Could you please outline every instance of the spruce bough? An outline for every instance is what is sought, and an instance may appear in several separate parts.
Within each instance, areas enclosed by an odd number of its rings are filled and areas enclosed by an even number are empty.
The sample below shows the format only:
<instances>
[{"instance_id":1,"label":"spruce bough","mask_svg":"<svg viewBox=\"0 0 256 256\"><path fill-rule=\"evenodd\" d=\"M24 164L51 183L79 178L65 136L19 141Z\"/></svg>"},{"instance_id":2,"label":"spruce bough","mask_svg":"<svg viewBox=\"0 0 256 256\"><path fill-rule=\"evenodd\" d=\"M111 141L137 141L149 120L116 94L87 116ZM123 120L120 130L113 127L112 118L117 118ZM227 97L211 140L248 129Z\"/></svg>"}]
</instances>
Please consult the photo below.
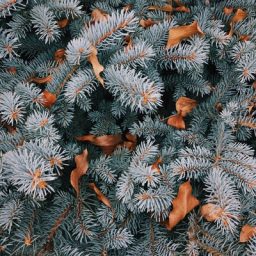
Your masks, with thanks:
<instances>
[{"instance_id":1,"label":"spruce bough","mask_svg":"<svg viewBox=\"0 0 256 256\"><path fill-rule=\"evenodd\" d=\"M104 1L54 0L2 0L0 7L0 255L61 255L65 256L106 255L149 256L194 255L256 255L256 160L254 151L256 123L255 119L256 87L256 1L226 0L221 1L167 0L108 0Z\"/></svg>"}]
</instances>

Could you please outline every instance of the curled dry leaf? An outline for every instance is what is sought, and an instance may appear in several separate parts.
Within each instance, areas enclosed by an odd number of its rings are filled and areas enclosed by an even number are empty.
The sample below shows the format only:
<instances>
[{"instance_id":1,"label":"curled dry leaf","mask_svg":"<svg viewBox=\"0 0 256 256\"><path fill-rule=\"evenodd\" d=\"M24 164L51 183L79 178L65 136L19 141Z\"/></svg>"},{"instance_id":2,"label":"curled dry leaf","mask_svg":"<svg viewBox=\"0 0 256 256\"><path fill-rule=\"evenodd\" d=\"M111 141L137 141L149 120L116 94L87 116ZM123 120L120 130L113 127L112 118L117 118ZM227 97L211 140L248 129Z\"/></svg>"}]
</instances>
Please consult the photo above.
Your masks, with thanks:
<instances>
[{"instance_id":1,"label":"curled dry leaf","mask_svg":"<svg viewBox=\"0 0 256 256\"><path fill-rule=\"evenodd\" d=\"M209 203L204 205L203 205L201 209L201 214L207 221L212 222L218 219L222 216L223 210L224 209L222 209L216 205L211 203Z\"/></svg>"},{"instance_id":2,"label":"curled dry leaf","mask_svg":"<svg viewBox=\"0 0 256 256\"><path fill-rule=\"evenodd\" d=\"M127 35L125 38L125 43L126 45L124 50L127 52L128 51L133 47L133 41L130 35Z\"/></svg>"},{"instance_id":3,"label":"curled dry leaf","mask_svg":"<svg viewBox=\"0 0 256 256\"><path fill-rule=\"evenodd\" d=\"M103 21L107 21L107 20L109 16L107 13L102 10L101 10L97 8L96 8L92 11L91 15L92 21L95 22Z\"/></svg>"},{"instance_id":4,"label":"curled dry leaf","mask_svg":"<svg viewBox=\"0 0 256 256\"><path fill-rule=\"evenodd\" d=\"M174 127L178 129L185 129L185 124L184 117L194 109L197 105L197 101L186 97L181 97L177 100L176 104L176 108L177 114L170 116L167 121L167 124Z\"/></svg>"},{"instance_id":5,"label":"curled dry leaf","mask_svg":"<svg viewBox=\"0 0 256 256\"><path fill-rule=\"evenodd\" d=\"M248 242L252 236L256 235L256 226L252 226L248 224L247 224L243 226L240 233L240 240L239 240L241 243Z\"/></svg>"},{"instance_id":6,"label":"curled dry leaf","mask_svg":"<svg viewBox=\"0 0 256 256\"><path fill-rule=\"evenodd\" d=\"M61 48L61 49L56 50L54 54L54 60L58 63L63 63L63 62L65 58L65 49Z\"/></svg>"},{"instance_id":7,"label":"curled dry leaf","mask_svg":"<svg viewBox=\"0 0 256 256\"><path fill-rule=\"evenodd\" d=\"M171 6L173 5L156 6L154 5L155 6L150 6L147 8L150 12L151 11L159 10L167 12L171 12L175 9Z\"/></svg>"},{"instance_id":8,"label":"curled dry leaf","mask_svg":"<svg viewBox=\"0 0 256 256\"><path fill-rule=\"evenodd\" d=\"M55 103L57 98L55 94L48 92L50 91L44 90L42 93L42 105L47 108L51 108L54 104Z\"/></svg>"},{"instance_id":9,"label":"curled dry leaf","mask_svg":"<svg viewBox=\"0 0 256 256\"><path fill-rule=\"evenodd\" d=\"M178 113L179 114L183 117L184 117L194 109L197 105L197 104L196 100L191 99L187 97L181 97L177 100L176 105L176 110Z\"/></svg>"},{"instance_id":10,"label":"curled dry leaf","mask_svg":"<svg viewBox=\"0 0 256 256\"><path fill-rule=\"evenodd\" d=\"M145 20L143 19L141 19L139 24L144 28L147 28L154 25L155 24L157 23L150 18Z\"/></svg>"},{"instance_id":11,"label":"curled dry leaf","mask_svg":"<svg viewBox=\"0 0 256 256\"><path fill-rule=\"evenodd\" d=\"M136 148L137 142L137 136L129 133L128 132L125 136L127 140L126 140L122 143L122 147L123 146L129 149L130 150L134 150Z\"/></svg>"},{"instance_id":12,"label":"curled dry leaf","mask_svg":"<svg viewBox=\"0 0 256 256\"><path fill-rule=\"evenodd\" d=\"M205 35L199 26L199 25L197 21L194 21L193 23L189 25L185 25L172 28L169 31L168 39L166 49L168 49L178 44L183 40L191 37L194 35L198 34L201 35Z\"/></svg>"},{"instance_id":13,"label":"curled dry leaf","mask_svg":"<svg viewBox=\"0 0 256 256\"><path fill-rule=\"evenodd\" d=\"M244 20L247 16L247 12L239 8L235 13L235 14L232 19L231 21L232 23L236 23Z\"/></svg>"},{"instance_id":14,"label":"curled dry leaf","mask_svg":"<svg viewBox=\"0 0 256 256\"><path fill-rule=\"evenodd\" d=\"M15 67L10 67L6 68L7 71L12 74L16 74L17 72L17 68Z\"/></svg>"},{"instance_id":15,"label":"curled dry leaf","mask_svg":"<svg viewBox=\"0 0 256 256\"><path fill-rule=\"evenodd\" d=\"M232 7L224 7L223 12L225 13L223 14L230 15L233 13L234 8Z\"/></svg>"},{"instance_id":16,"label":"curled dry leaf","mask_svg":"<svg viewBox=\"0 0 256 256\"><path fill-rule=\"evenodd\" d=\"M189 8L188 8L183 5L181 5L177 7L173 7L172 5L168 4L167 5L161 6L149 6L147 9L150 11L160 10L166 12L171 12L175 11L182 12L190 12Z\"/></svg>"},{"instance_id":17,"label":"curled dry leaf","mask_svg":"<svg viewBox=\"0 0 256 256\"><path fill-rule=\"evenodd\" d=\"M160 164L162 163L162 159L160 156L153 164L151 167L152 170L160 174L161 173L159 165Z\"/></svg>"},{"instance_id":18,"label":"curled dry leaf","mask_svg":"<svg viewBox=\"0 0 256 256\"><path fill-rule=\"evenodd\" d=\"M52 77L53 76L49 75L48 76L40 78L36 77L31 78L31 80L29 81L34 82L38 84L42 84L47 83L52 81Z\"/></svg>"},{"instance_id":19,"label":"curled dry leaf","mask_svg":"<svg viewBox=\"0 0 256 256\"><path fill-rule=\"evenodd\" d=\"M64 28L69 24L69 20L66 18L59 20L57 23L60 28Z\"/></svg>"},{"instance_id":20,"label":"curled dry leaf","mask_svg":"<svg viewBox=\"0 0 256 256\"><path fill-rule=\"evenodd\" d=\"M92 189L95 193L99 201L100 201L107 206L107 207L112 208L111 205L110 201L109 200L100 190L95 184L96 183L89 183L89 188Z\"/></svg>"},{"instance_id":21,"label":"curled dry leaf","mask_svg":"<svg viewBox=\"0 0 256 256\"><path fill-rule=\"evenodd\" d=\"M192 194L192 187L189 181L186 182L180 185L177 197L173 200L172 205L173 203L173 208L169 215L168 221L166 223L166 228L169 230L173 229L185 216L197 206L199 205L199 200L195 197Z\"/></svg>"},{"instance_id":22,"label":"curled dry leaf","mask_svg":"<svg viewBox=\"0 0 256 256\"><path fill-rule=\"evenodd\" d=\"M250 35L241 35L239 39L244 42L249 41L250 41L251 37Z\"/></svg>"},{"instance_id":23,"label":"curled dry leaf","mask_svg":"<svg viewBox=\"0 0 256 256\"><path fill-rule=\"evenodd\" d=\"M86 149L79 155L75 156L75 158L76 168L72 170L71 174L70 179L71 184L75 190L77 194L78 197L80 193L79 185L79 181L82 176L86 174L87 171L89 166L88 157L88 150Z\"/></svg>"},{"instance_id":24,"label":"curled dry leaf","mask_svg":"<svg viewBox=\"0 0 256 256\"><path fill-rule=\"evenodd\" d=\"M91 46L91 52L89 56L88 55L88 60L92 65L94 73L97 79L101 84L102 85L104 85L104 81L102 77L101 78L100 74L104 69L104 67L99 63L97 55L97 50L95 46Z\"/></svg>"},{"instance_id":25,"label":"curled dry leaf","mask_svg":"<svg viewBox=\"0 0 256 256\"><path fill-rule=\"evenodd\" d=\"M117 146L121 143L122 143L122 138L120 134L113 135L109 135L97 136L89 134L87 135L81 136L75 138L79 141L89 142L97 146L100 146L104 153L107 154L111 154Z\"/></svg>"}]
</instances>

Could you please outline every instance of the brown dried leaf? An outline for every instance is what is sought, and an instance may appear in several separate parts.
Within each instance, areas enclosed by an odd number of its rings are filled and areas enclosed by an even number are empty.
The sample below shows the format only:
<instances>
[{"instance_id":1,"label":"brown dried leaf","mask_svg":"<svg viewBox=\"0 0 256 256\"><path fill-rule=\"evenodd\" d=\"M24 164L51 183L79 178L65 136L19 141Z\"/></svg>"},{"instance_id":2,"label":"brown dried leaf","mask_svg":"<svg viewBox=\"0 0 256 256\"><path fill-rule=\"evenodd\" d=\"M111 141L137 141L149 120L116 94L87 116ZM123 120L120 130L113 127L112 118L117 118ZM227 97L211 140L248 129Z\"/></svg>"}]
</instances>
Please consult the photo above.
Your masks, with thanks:
<instances>
[{"instance_id":1,"label":"brown dried leaf","mask_svg":"<svg viewBox=\"0 0 256 256\"><path fill-rule=\"evenodd\" d=\"M151 11L159 10L167 12L171 12L175 9L171 6L173 5L165 5L163 6L150 6L147 8L150 12Z\"/></svg>"},{"instance_id":2,"label":"brown dried leaf","mask_svg":"<svg viewBox=\"0 0 256 256\"><path fill-rule=\"evenodd\" d=\"M70 179L71 184L75 190L77 194L78 197L80 193L79 185L79 181L82 176L86 174L87 171L89 166L88 157L88 150L86 149L79 155L75 156L75 158L76 168L72 170L71 174Z\"/></svg>"},{"instance_id":3,"label":"brown dried leaf","mask_svg":"<svg viewBox=\"0 0 256 256\"><path fill-rule=\"evenodd\" d=\"M50 93L49 91L45 90L44 92L43 90L42 97L42 105L47 108L49 108L53 106L56 101L57 98L55 94Z\"/></svg>"},{"instance_id":4,"label":"brown dried leaf","mask_svg":"<svg viewBox=\"0 0 256 256\"><path fill-rule=\"evenodd\" d=\"M10 67L6 68L7 71L12 74L16 74L17 72L17 68L15 67Z\"/></svg>"},{"instance_id":5,"label":"brown dried leaf","mask_svg":"<svg viewBox=\"0 0 256 256\"><path fill-rule=\"evenodd\" d=\"M244 41L249 41L251 37L250 35L241 35L240 38L241 41L246 42Z\"/></svg>"},{"instance_id":6,"label":"brown dried leaf","mask_svg":"<svg viewBox=\"0 0 256 256\"><path fill-rule=\"evenodd\" d=\"M109 15L105 12L104 11L97 8L96 8L92 11L91 15L92 21L95 22L103 21L107 21L107 20L109 17Z\"/></svg>"},{"instance_id":7,"label":"brown dried leaf","mask_svg":"<svg viewBox=\"0 0 256 256\"><path fill-rule=\"evenodd\" d=\"M159 165L160 164L162 163L162 159L160 156L153 164L151 167L151 169L155 171L160 174L161 173Z\"/></svg>"},{"instance_id":8,"label":"brown dried leaf","mask_svg":"<svg viewBox=\"0 0 256 256\"><path fill-rule=\"evenodd\" d=\"M124 49L125 52L129 51L133 46L133 41L130 35L127 35L125 38L125 43L126 45Z\"/></svg>"},{"instance_id":9,"label":"brown dried leaf","mask_svg":"<svg viewBox=\"0 0 256 256\"><path fill-rule=\"evenodd\" d=\"M128 4L126 5L122 8L124 11L129 11L133 8L133 4Z\"/></svg>"},{"instance_id":10,"label":"brown dried leaf","mask_svg":"<svg viewBox=\"0 0 256 256\"><path fill-rule=\"evenodd\" d=\"M110 155L121 142L122 144L122 138L120 134L112 135L106 135L100 136L98 137L94 135L89 134L83 136L77 137L75 138L79 141L86 141L91 143L97 146L100 146L104 153L108 155L109 153Z\"/></svg>"},{"instance_id":11,"label":"brown dried leaf","mask_svg":"<svg viewBox=\"0 0 256 256\"><path fill-rule=\"evenodd\" d=\"M54 60L58 63L63 63L63 62L65 58L65 49L61 48L61 49L56 50L54 54Z\"/></svg>"},{"instance_id":12,"label":"brown dried leaf","mask_svg":"<svg viewBox=\"0 0 256 256\"><path fill-rule=\"evenodd\" d=\"M100 74L104 69L104 68L99 62L97 56L97 50L95 46L92 46L91 48L91 52L89 56L88 55L88 60L92 65L94 73L98 81L104 86L104 81L102 77L101 78Z\"/></svg>"},{"instance_id":13,"label":"brown dried leaf","mask_svg":"<svg viewBox=\"0 0 256 256\"><path fill-rule=\"evenodd\" d=\"M238 8L236 12L231 21L232 23L236 23L244 20L247 16L247 12L239 8Z\"/></svg>"},{"instance_id":14,"label":"brown dried leaf","mask_svg":"<svg viewBox=\"0 0 256 256\"><path fill-rule=\"evenodd\" d=\"M199 25L197 21L194 21L193 23L189 25L185 25L172 28L169 30L169 34L167 44L166 49L168 49L178 44L183 40L193 36L194 35L198 34L201 35L205 35L199 26Z\"/></svg>"},{"instance_id":15,"label":"brown dried leaf","mask_svg":"<svg viewBox=\"0 0 256 256\"><path fill-rule=\"evenodd\" d=\"M177 197L173 200L172 205L173 203L173 208L169 215L169 219L166 223L166 228L169 230L173 229L185 216L197 206L199 205L199 200L195 197L192 194L192 187L189 180L186 182L180 185Z\"/></svg>"},{"instance_id":16,"label":"brown dried leaf","mask_svg":"<svg viewBox=\"0 0 256 256\"><path fill-rule=\"evenodd\" d=\"M107 206L107 207L112 208L111 204L108 198L99 190L95 184L96 183L89 183L89 187L95 192L98 199L100 201Z\"/></svg>"},{"instance_id":17,"label":"brown dried leaf","mask_svg":"<svg viewBox=\"0 0 256 256\"><path fill-rule=\"evenodd\" d=\"M63 19L58 21L57 23L60 28L64 28L69 24L69 20L66 18Z\"/></svg>"},{"instance_id":18,"label":"brown dried leaf","mask_svg":"<svg viewBox=\"0 0 256 256\"><path fill-rule=\"evenodd\" d=\"M223 210L224 209L222 209L216 205L209 203L204 205L203 205L201 209L201 214L206 220L210 222L214 221L218 219L222 216Z\"/></svg>"},{"instance_id":19,"label":"brown dried leaf","mask_svg":"<svg viewBox=\"0 0 256 256\"><path fill-rule=\"evenodd\" d=\"M224 7L223 12L225 13L223 14L230 15L233 13L234 8L232 7Z\"/></svg>"},{"instance_id":20,"label":"brown dried leaf","mask_svg":"<svg viewBox=\"0 0 256 256\"><path fill-rule=\"evenodd\" d=\"M252 236L256 235L256 226L252 226L248 224L247 224L243 226L240 233L240 241L241 243L248 242Z\"/></svg>"},{"instance_id":21,"label":"brown dried leaf","mask_svg":"<svg viewBox=\"0 0 256 256\"><path fill-rule=\"evenodd\" d=\"M180 129L185 129L185 122L182 116L178 114L177 114L170 116L167 121L167 124L175 128Z\"/></svg>"},{"instance_id":22,"label":"brown dried leaf","mask_svg":"<svg viewBox=\"0 0 256 256\"><path fill-rule=\"evenodd\" d=\"M124 141L122 145L123 146L129 149L130 150L134 150L136 148L137 142L137 136L129 133L128 132L125 136L127 140L128 141Z\"/></svg>"},{"instance_id":23,"label":"brown dried leaf","mask_svg":"<svg viewBox=\"0 0 256 256\"><path fill-rule=\"evenodd\" d=\"M139 24L144 28L147 28L154 25L155 24L157 23L150 18L146 20L142 19L141 19Z\"/></svg>"},{"instance_id":24,"label":"brown dried leaf","mask_svg":"<svg viewBox=\"0 0 256 256\"><path fill-rule=\"evenodd\" d=\"M34 82L38 84L42 84L47 83L52 81L52 77L53 76L49 75L46 77L41 78L35 77L31 78L31 80L29 81Z\"/></svg>"},{"instance_id":25,"label":"brown dried leaf","mask_svg":"<svg viewBox=\"0 0 256 256\"><path fill-rule=\"evenodd\" d=\"M181 97L177 100L176 105L176 110L178 113L179 114L183 117L184 117L194 109L197 105L197 104L196 100L191 99L187 97Z\"/></svg>"}]
</instances>

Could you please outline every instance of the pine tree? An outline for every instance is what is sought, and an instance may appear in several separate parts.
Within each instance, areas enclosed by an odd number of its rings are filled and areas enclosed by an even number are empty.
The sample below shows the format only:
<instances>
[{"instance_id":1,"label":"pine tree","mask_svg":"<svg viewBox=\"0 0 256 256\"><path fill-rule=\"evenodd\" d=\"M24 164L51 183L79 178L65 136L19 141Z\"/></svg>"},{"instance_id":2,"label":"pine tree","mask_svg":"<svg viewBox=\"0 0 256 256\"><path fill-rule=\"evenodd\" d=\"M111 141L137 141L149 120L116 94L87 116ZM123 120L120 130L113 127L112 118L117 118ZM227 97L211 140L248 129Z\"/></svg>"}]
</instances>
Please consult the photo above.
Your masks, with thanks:
<instances>
[{"instance_id":1,"label":"pine tree","mask_svg":"<svg viewBox=\"0 0 256 256\"><path fill-rule=\"evenodd\" d=\"M256 0L96 0L1 0L0 7L0 255L47 256L121 255L134 256L210 255L215 256L256 255L256 160L254 151L256 130Z\"/></svg>"}]
</instances>

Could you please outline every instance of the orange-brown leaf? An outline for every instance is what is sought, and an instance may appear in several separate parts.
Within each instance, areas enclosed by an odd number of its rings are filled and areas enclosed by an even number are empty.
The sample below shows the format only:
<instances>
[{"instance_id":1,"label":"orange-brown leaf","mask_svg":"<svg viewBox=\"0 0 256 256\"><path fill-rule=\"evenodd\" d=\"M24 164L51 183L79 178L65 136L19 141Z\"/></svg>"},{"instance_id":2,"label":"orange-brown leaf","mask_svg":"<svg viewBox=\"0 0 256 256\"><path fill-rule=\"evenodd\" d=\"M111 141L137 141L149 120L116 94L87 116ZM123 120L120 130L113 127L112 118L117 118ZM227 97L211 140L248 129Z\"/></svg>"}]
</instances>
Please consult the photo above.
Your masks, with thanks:
<instances>
[{"instance_id":1,"label":"orange-brown leaf","mask_svg":"<svg viewBox=\"0 0 256 256\"><path fill-rule=\"evenodd\" d=\"M194 21L193 23L189 25L185 25L172 28L169 31L168 39L166 49L168 49L178 44L183 40L191 37L194 35L198 34L201 35L205 35L199 26L199 25L197 21Z\"/></svg>"},{"instance_id":2,"label":"orange-brown leaf","mask_svg":"<svg viewBox=\"0 0 256 256\"><path fill-rule=\"evenodd\" d=\"M97 51L96 47L92 46L90 55L88 56L88 60L92 65L94 73L98 81L103 85L104 85L104 81L102 77L101 78L100 74L104 69L104 68L99 62L97 55Z\"/></svg>"},{"instance_id":3,"label":"orange-brown leaf","mask_svg":"<svg viewBox=\"0 0 256 256\"><path fill-rule=\"evenodd\" d=\"M151 167L151 169L155 171L160 174L161 173L159 165L160 164L162 163L162 159L160 156L153 164Z\"/></svg>"},{"instance_id":4,"label":"orange-brown leaf","mask_svg":"<svg viewBox=\"0 0 256 256\"><path fill-rule=\"evenodd\" d=\"M59 27L61 28L65 28L69 23L69 20L67 18L63 18L65 19L60 20L57 22Z\"/></svg>"},{"instance_id":5,"label":"orange-brown leaf","mask_svg":"<svg viewBox=\"0 0 256 256\"><path fill-rule=\"evenodd\" d=\"M42 84L47 83L52 81L52 76L50 75L46 76L48 77L44 77L40 78L36 77L31 78L31 82L34 82L38 84Z\"/></svg>"},{"instance_id":6,"label":"orange-brown leaf","mask_svg":"<svg viewBox=\"0 0 256 256\"><path fill-rule=\"evenodd\" d=\"M192 187L189 181L186 182L180 185L177 197L173 200L172 205L173 203L173 208L169 215L169 218L166 224L166 228L169 230L173 229L185 216L197 206L199 205L199 200L195 197L192 194Z\"/></svg>"},{"instance_id":7,"label":"orange-brown leaf","mask_svg":"<svg viewBox=\"0 0 256 256\"><path fill-rule=\"evenodd\" d=\"M107 21L107 20L109 16L107 13L102 10L101 10L97 8L96 8L92 11L91 15L92 19L93 22L106 21Z\"/></svg>"},{"instance_id":8,"label":"orange-brown leaf","mask_svg":"<svg viewBox=\"0 0 256 256\"><path fill-rule=\"evenodd\" d=\"M125 50L126 52L132 48L133 46L133 41L130 35L127 35L125 38L125 44L126 42Z\"/></svg>"},{"instance_id":9,"label":"orange-brown leaf","mask_svg":"<svg viewBox=\"0 0 256 256\"><path fill-rule=\"evenodd\" d=\"M88 151L86 148L81 154L76 156L75 158L76 168L72 170L71 174L70 179L71 184L75 190L77 194L78 197L80 193L79 185L79 181L82 176L86 174L87 171L89 166L88 157Z\"/></svg>"},{"instance_id":10,"label":"orange-brown leaf","mask_svg":"<svg viewBox=\"0 0 256 256\"><path fill-rule=\"evenodd\" d=\"M185 122L183 118L180 114L177 114L170 116L167 121L167 124L175 128L180 129L185 129Z\"/></svg>"},{"instance_id":11,"label":"orange-brown leaf","mask_svg":"<svg viewBox=\"0 0 256 256\"><path fill-rule=\"evenodd\" d=\"M128 132L125 136L127 140L123 142L123 144L122 145L130 150L134 150L136 148L137 142L137 136L129 133Z\"/></svg>"},{"instance_id":12,"label":"orange-brown leaf","mask_svg":"<svg viewBox=\"0 0 256 256\"><path fill-rule=\"evenodd\" d=\"M243 226L240 233L240 241L241 243L248 242L252 236L256 235L256 226L252 226L248 224L247 224Z\"/></svg>"},{"instance_id":13,"label":"orange-brown leaf","mask_svg":"<svg viewBox=\"0 0 256 256\"><path fill-rule=\"evenodd\" d=\"M224 7L223 12L225 13L223 14L230 15L233 13L234 8L232 7Z\"/></svg>"},{"instance_id":14,"label":"orange-brown leaf","mask_svg":"<svg viewBox=\"0 0 256 256\"><path fill-rule=\"evenodd\" d=\"M42 105L45 107L49 108L53 106L56 101L57 98L55 94L48 92L50 91L45 90L44 92L43 90L42 97Z\"/></svg>"},{"instance_id":15,"label":"orange-brown leaf","mask_svg":"<svg viewBox=\"0 0 256 256\"><path fill-rule=\"evenodd\" d=\"M153 5L155 6L149 6L147 9L151 11L159 10L167 12L172 12L174 8L170 5L158 6Z\"/></svg>"},{"instance_id":16,"label":"orange-brown leaf","mask_svg":"<svg viewBox=\"0 0 256 256\"><path fill-rule=\"evenodd\" d=\"M96 183L89 183L89 187L95 192L98 199L100 201L107 206L107 207L112 208L111 205L111 204L108 198L100 191L95 184Z\"/></svg>"},{"instance_id":17,"label":"orange-brown leaf","mask_svg":"<svg viewBox=\"0 0 256 256\"><path fill-rule=\"evenodd\" d=\"M150 18L148 19L141 19L139 24L144 28L147 28L154 25L155 23L156 25L156 22Z\"/></svg>"},{"instance_id":18,"label":"orange-brown leaf","mask_svg":"<svg viewBox=\"0 0 256 256\"><path fill-rule=\"evenodd\" d=\"M251 37L249 36L251 35L241 35L240 38L241 41L246 42L244 41L249 41Z\"/></svg>"},{"instance_id":19,"label":"orange-brown leaf","mask_svg":"<svg viewBox=\"0 0 256 256\"><path fill-rule=\"evenodd\" d=\"M186 97L181 97L177 100L176 105L176 111L183 117L184 117L194 109L197 105L197 104L196 100L191 99Z\"/></svg>"},{"instance_id":20,"label":"orange-brown leaf","mask_svg":"<svg viewBox=\"0 0 256 256\"><path fill-rule=\"evenodd\" d=\"M236 12L231 21L231 22L236 23L244 20L247 16L247 12L239 8L238 8Z\"/></svg>"},{"instance_id":21,"label":"orange-brown leaf","mask_svg":"<svg viewBox=\"0 0 256 256\"><path fill-rule=\"evenodd\" d=\"M62 63L64 61L65 57L65 49L61 48L61 49L56 50L54 54L54 60L59 63Z\"/></svg>"},{"instance_id":22,"label":"orange-brown leaf","mask_svg":"<svg viewBox=\"0 0 256 256\"><path fill-rule=\"evenodd\" d=\"M209 203L204 205L203 205L201 209L201 214L207 221L211 222L216 220L220 218L223 212L223 211L224 210L219 207L213 204Z\"/></svg>"},{"instance_id":23,"label":"orange-brown leaf","mask_svg":"<svg viewBox=\"0 0 256 256\"><path fill-rule=\"evenodd\" d=\"M86 141L91 143L97 146L100 146L104 153L107 154L111 154L120 143L122 143L122 138L120 134L113 135L109 135L97 136L89 134L87 135L82 136L75 138L79 141Z\"/></svg>"},{"instance_id":24,"label":"orange-brown leaf","mask_svg":"<svg viewBox=\"0 0 256 256\"><path fill-rule=\"evenodd\" d=\"M15 67L10 67L6 68L7 71L12 74L16 74L17 72L17 68Z\"/></svg>"}]
</instances>

